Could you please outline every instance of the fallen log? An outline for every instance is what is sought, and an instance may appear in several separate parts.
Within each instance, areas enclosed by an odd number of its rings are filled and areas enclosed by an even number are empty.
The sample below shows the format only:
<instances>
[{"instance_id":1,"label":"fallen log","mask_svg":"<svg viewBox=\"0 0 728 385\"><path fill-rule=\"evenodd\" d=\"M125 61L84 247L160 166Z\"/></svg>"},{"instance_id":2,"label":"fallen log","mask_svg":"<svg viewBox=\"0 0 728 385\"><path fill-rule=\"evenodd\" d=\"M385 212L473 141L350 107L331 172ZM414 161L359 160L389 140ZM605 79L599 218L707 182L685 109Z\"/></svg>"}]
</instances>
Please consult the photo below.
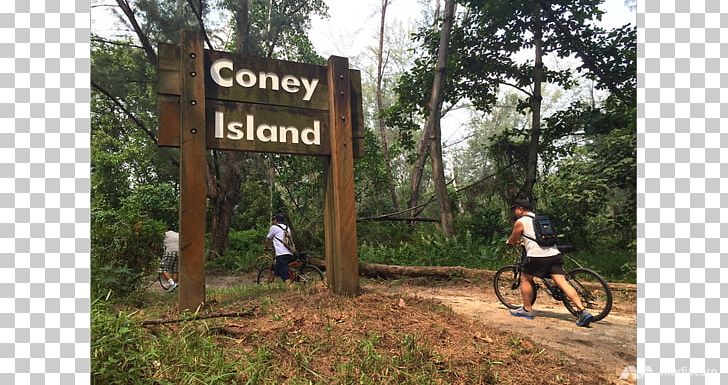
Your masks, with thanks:
<instances>
[{"instance_id":1,"label":"fallen log","mask_svg":"<svg viewBox=\"0 0 728 385\"><path fill-rule=\"evenodd\" d=\"M361 276L372 278L388 278L411 277L450 278L470 278L493 279L494 272L486 270L467 268L459 266L413 266L391 265L372 263L367 263L359 262L359 272ZM311 258L310 262L325 271L325 260L318 258Z\"/></svg>"},{"instance_id":2,"label":"fallen log","mask_svg":"<svg viewBox=\"0 0 728 385\"><path fill-rule=\"evenodd\" d=\"M423 277L453 279L453 278L480 279L488 281L492 281L496 271L468 268L457 266L414 266L392 265L359 262L359 275L369 278L382 278ZM636 285L627 283L608 283L611 289L629 292L636 292ZM325 260L318 258L311 258L309 262L324 270L326 269Z\"/></svg>"},{"instance_id":3,"label":"fallen log","mask_svg":"<svg viewBox=\"0 0 728 385\"><path fill-rule=\"evenodd\" d=\"M467 268L458 266L412 266L390 265L371 263L360 263L360 275L375 278L410 277L453 278L471 278L492 279L494 273L491 271Z\"/></svg>"}]
</instances>

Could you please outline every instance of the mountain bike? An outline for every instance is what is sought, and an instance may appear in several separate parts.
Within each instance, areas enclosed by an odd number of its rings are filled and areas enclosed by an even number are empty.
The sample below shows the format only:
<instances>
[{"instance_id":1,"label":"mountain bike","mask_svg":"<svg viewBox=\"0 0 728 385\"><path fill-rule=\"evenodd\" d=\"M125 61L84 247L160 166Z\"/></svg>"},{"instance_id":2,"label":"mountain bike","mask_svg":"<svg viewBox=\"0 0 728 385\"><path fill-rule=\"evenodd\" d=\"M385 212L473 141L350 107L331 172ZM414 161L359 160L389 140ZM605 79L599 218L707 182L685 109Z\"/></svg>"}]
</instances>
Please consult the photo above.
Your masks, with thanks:
<instances>
[{"instance_id":1,"label":"mountain bike","mask_svg":"<svg viewBox=\"0 0 728 385\"><path fill-rule=\"evenodd\" d=\"M310 263L310 257L308 253L304 252L295 252L288 265L289 269L289 281L305 284L313 284L324 281L324 275L320 268ZM275 277L273 269L275 264L275 258L269 254L263 257L265 264L259 271L257 276L256 283L270 283L274 281Z\"/></svg>"},{"instance_id":2,"label":"mountain bike","mask_svg":"<svg viewBox=\"0 0 728 385\"><path fill-rule=\"evenodd\" d=\"M592 322L600 320L607 316L611 309L613 300L613 294L606 281L598 274L592 270L581 267L567 271L565 275L566 279L576 291L580 297L583 305L594 317ZM520 278L525 260L525 249L518 263L507 265L499 269L495 274L493 281L495 293L501 303L510 309L518 309L523 302L520 290ZM536 300L539 289L543 289L557 301L561 301L571 314L578 317L579 311L575 304L569 300L560 288L549 278L540 278L541 283L535 282L532 298L532 305ZM562 253L573 251L573 246L557 246Z\"/></svg>"}]
</instances>

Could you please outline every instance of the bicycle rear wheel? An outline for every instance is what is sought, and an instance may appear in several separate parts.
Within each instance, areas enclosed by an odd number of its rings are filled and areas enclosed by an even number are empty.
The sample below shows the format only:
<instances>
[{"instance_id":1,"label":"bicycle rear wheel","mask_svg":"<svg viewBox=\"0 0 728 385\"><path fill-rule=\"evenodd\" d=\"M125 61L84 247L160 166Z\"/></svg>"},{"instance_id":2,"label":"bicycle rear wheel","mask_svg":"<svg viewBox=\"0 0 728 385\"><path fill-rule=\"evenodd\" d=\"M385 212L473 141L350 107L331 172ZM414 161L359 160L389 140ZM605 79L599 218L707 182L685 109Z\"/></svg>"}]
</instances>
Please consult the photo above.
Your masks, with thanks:
<instances>
[{"instance_id":1,"label":"bicycle rear wheel","mask_svg":"<svg viewBox=\"0 0 728 385\"><path fill-rule=\"evenodd\" d=\"M158 275L158 279L161 286L165 291L168 291L170 289L171 285L161 272L159 272Z\"/></svg>"},{"instance_id":2,"label":"bicycle rear wheel","mask_svg":"<svg viewBox=\"0 0 728 385\"><path fill-rule=\"evenodd\" d=\"M493 281L495 293L500 302L510 309L516 309L522 306L523 301L520 289L520 277L519 266L514 264L505 266L500 269L495 273ZM537 290L535 286L534 287L532 298L532 304L535 303L537 295Z\"/></svg>"},{"instance_id":3,"label":"bicycle rear wheel","mask_svg":"<svg viewBox=\"0 0 728 385\"><path fill-rule=\"evenodd\" d=\"M322 271L318 267L311 265L306 265L301 268L298 272L296 281L302 283L306 285L314 285L325 280Z\"/></svg>"},{"instance_id":4,"label":"bicycle rear wheel","mask_svg":"<svg viewBox=\"0 0 728 385\"><path fill-rule=\"evenodd\" d=\"M257 276L256 283L259 284L271 283L274 279L275 278L272 266L263 266L259 271Z\"/></svg>"},{"instance_id":5,"label":"bicycle rear wheel","mask_svg":"<svg viewBox=\"0 0 728 385\"><path fill-rule=\"evenodd\" d=\"M605 280L595 272L589 269L582 268L578 268L569 271L565 276L567 280L579 295L584 306L593 316L593 321L598 321L607 316L611 309L613 301L613 296L611 290ZM574 316L578 316L579 312L576 306L568 298L564 298L563 302L566 307Z\"/></svg>"}]
</instances>

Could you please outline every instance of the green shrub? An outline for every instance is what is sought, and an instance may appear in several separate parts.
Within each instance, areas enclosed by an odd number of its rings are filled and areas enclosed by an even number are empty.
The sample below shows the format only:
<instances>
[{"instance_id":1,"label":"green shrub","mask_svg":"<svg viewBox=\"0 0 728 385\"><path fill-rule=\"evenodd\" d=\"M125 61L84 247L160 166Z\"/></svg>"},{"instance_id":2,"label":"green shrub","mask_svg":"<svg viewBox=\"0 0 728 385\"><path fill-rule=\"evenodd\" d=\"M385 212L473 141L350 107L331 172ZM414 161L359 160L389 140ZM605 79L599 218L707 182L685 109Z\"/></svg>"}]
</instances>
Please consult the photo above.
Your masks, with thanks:
<instances>
[{"instance_id":1,"label":"green shrub","mask_svg":"<svg viewBox=\"0 0 728 385\"><path fill-rule=\"evenodd\" d=\"M147 218L142 213L120 209L122 210L96 212L92 219L92 248L91 252L92 280L92 288L101 290L92 293L96 296L103 295L107 290L111 290L120 297L133 292L141 286L143 277L157 271L161 252L164 233L166 227L163 222Z\"/></svg>"},{"instance_id":2,"label":"green shrub","mask_svg":"<svg viewBox=\"0 0 728 385\"><path fill-rule=\"evenodd\" d=\"M206 269L230 272L247 272L252 271L258 268L257 263L259 257L265 253L263 243L267 231L263 229L252 229L250 230L237 231L231 230L229 237L229 245L225 253L220 256L215 256L209 259L206 264Z\"/></svg>"},{"instance_id":3,"label":"green shrub","mask_svg":"<svg viewBox=\"0 0 728 385\"><path fill-rule=\"evenodd\" d=\"M133 292L140 287L144 276L157 271L163 243L164 232L175 225L170 218L176 206L174 192L171 186L162 184L158 186L139 186L128 196L121 198L118 207L108 207L104 201L99 199L94 200L91 217L91 242L92 288L99 289L93 296L105 295L107 290L112 290L117 298Z\"/></svg>"},{"instance_id":4,"label":"green shrub","mask_svg":"<svg viewBox=\"0 0 728 385\"><path fill-rule=\"evenodd\" d=\"M133 320L124 312L113 313L108 303L100 299L93 302L91 309L91 373L92 384L148 384L152 373L149 366L152 356L148 349L147 336L141 325Z\"/></svg>"},{"instance_id":5,"label":"green shrub","mask_svg":"<svg viewBox=\"0 0 728 385\"><path fill-rule=\"evenodd\" d=\"M508 228L510 224L504 222L503 214L504 212L501 207L490 205L478 205L471 208L465 213L461 213L455 217L455 226L459 233L469 232L475 240L480 243L487 244L496 239L501 239L504 235L504 229Z\"/></svg>"},{"instance_id":6,"label":"green shrub","mask_svg":"<svg viewBox=\"0 0 728 385\"><path fill-rule=\"evenodd\" d=\"M395 244L382 242L362 242L359 247L359 256L361 261L365 262L404 265L451 266L478 267L485 267L490 265L490 261L493 257L482 244L478 243L469 232L447 239L440 232L419 232L407 241L403 240Z\"/></svg>"},{"instance_id":7,"label":"green shrub","mask_svg":"<svg viewBox=\"0 0 728 385\"><path fill-rule=\"evenodd\" d=\"M140 272L132 270L128 267L115 262L104 263L92 260L92 266L93 272L91 281L92 297L96 298L106 294L110 291L116 296L121 297L126 297L138 289L141 281L144 275Z\"/></svg>"},{"instance_id":8,"label":"green shrub","mask_svg":"<svg viewBox=\"0 0 728 385\"><path fill-rule=\"evenodd\" d=\"M376 243L382 241L390 244L408 241L411 239L413 232L418 232L430 230L434 232L437 231L436 227L428 224L420 224L415 228L406 225L402 222L398 223L384 222L365 221L357 224L357 237L360 243L364 242L369 243Z\"/></svg>"}]
</instances>

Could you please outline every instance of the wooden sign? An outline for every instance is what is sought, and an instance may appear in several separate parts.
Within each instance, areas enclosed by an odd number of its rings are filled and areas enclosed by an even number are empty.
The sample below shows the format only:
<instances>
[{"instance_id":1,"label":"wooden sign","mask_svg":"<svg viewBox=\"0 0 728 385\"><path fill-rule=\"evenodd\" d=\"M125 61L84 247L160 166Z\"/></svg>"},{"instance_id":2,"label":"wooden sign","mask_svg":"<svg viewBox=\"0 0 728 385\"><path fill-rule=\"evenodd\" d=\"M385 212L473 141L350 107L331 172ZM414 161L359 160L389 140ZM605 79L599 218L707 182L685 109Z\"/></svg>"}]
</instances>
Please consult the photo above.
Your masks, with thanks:
<instances>
[{"instance_id":1,"label":"wooden sign","mask_svg":"<svg viewBox=\"0 0 728 385\"><path fill-rule=\"evenodd\" d=\"M203 50L201 36L186 32L182 34L181 45L163 44L159 46L158 89L159 115L158 146L180 147L180 273L179 310L194 310L205 303L204 251L206 192L206 150L213 149L308 155L325 157L324 246L327 263L327 284L334 293L354 296L359 290L353 160L363 154L364 132L360 72L348 69L348 59L332 56L326 66L320 66Z\"/></svg>"},{"instance_id":2,"label":"wooden sign","mask_svg":"<svg viewBox=\"0 0 728 385\"><path fill-rule=\"evenodd\" d=\"M323 156L330 155L328 125L329 95L327 73L327 66L314 65L262 58L208 50L204 50L204 67L205 97L208 101L206 114L207 148L260 152ZM177 131L181 93L179 63L180 47L172 44L159 44L159 122L158 145L165 147L179 147L179 138ZM352 103L352 138L355 158L359 158L363 154L364 132L360 71L347 69L350 81L349 90ZM259 141L258 130L260 125L275 126L278 133L285 126L286 135L276 135L278 141L272 141L272 134L263 132ZM315 130L315 121L320 135L315 144L301 139L300 133L307 128ZM216 124L214 118L219 117L221 112L223 119L222 127ZM242 123L227 129L230 122ZM253 114L252 126L247 115Z\"/></svg>"}]
</instances>

